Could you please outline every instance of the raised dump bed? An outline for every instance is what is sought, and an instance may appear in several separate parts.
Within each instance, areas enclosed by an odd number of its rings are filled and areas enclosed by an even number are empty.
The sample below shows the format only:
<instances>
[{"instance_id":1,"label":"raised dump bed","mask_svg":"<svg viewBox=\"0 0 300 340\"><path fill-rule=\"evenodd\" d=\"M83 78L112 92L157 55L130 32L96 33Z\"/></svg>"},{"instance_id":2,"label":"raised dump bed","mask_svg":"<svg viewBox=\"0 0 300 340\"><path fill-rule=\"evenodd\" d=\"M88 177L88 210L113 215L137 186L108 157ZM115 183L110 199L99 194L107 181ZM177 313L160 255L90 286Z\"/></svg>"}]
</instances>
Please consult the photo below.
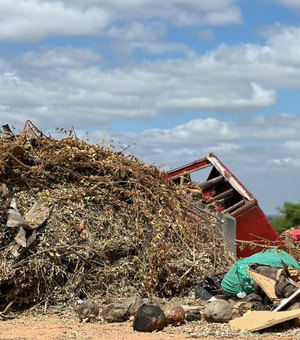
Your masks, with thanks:
<instances>
[{"instance_id":1,"label":"raised dump bed","mask_svg":"<svg viewBox=\"0 0 300 340\"><path fill-rule=\"evenodd\" d=\"M236 241L236 254L238 258L246 257L262 250L262 247L256 245L280 245L282 242L277 232L270 223L261 208L260 208L256 199L237 178L214 154L210 153L207 157L200 159L167 172L167 178L180 185L186 185L187 189L194 195L201 199L209 207L219 213L228 214L234 218L236 222L236 227L233 234L231 230L231 237ZM207 178L204 182L196 184L192 178L193 173L207 168L211 169Z\"/></svg>"}]
</instances>

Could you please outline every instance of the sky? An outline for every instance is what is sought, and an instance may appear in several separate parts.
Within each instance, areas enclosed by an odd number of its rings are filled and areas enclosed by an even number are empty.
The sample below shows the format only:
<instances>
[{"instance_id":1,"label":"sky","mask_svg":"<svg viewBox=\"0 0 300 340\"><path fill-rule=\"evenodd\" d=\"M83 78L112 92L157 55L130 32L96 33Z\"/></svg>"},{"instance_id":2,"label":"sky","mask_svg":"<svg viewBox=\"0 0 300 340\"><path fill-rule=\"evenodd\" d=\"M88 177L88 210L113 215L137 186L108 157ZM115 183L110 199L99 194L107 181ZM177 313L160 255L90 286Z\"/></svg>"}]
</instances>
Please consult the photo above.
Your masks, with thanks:
<instances>
[{"instance_id":1,"label":"sky","mask_svg":"<svg viewBox=\"0 0 300 340\"><path fill-rule=\"evenodd\" d=\"M54 132L56 128L75 129L80 136L94 142L113 140L116 150L125 149L125 153L133 154L142 161L167 170L204 157L211 151L236 175L256 198L266 214L276 214L286 201L300 203L300 4L300 0L107 0L0 0L0 120L21 130L27 118L44 131Z\"/></svg>"}]
</instances>

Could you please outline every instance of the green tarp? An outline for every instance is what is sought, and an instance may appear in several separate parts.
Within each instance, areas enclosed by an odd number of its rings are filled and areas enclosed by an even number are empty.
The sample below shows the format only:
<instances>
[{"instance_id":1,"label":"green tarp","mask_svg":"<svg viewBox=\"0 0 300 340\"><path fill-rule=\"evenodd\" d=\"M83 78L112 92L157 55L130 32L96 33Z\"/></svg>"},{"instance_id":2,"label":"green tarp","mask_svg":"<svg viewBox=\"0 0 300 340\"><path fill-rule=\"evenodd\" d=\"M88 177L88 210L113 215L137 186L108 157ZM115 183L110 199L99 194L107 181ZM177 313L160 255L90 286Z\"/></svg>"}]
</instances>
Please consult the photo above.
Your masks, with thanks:
<instances>
[{"instance_id":1,"label":"green tarp","mask_svg":"<svg viewBox=\"0 0 300 340\"><path fill-rule=\"evenodd\" d=\"M221 286L224 291L233 295L236 295L240 292L252 293L255 291L253 287L254 282L246 272L251 264L257 264L270 266L275 267L283 267L281 260L289 267L292 267L300 270L300 266L296 260L290 255L284 251L279 251L275 248L272 248L265 251L255 254L251 256L238 261L231 267L224 277L221 283Z\"/></svg>"}]
</instances>

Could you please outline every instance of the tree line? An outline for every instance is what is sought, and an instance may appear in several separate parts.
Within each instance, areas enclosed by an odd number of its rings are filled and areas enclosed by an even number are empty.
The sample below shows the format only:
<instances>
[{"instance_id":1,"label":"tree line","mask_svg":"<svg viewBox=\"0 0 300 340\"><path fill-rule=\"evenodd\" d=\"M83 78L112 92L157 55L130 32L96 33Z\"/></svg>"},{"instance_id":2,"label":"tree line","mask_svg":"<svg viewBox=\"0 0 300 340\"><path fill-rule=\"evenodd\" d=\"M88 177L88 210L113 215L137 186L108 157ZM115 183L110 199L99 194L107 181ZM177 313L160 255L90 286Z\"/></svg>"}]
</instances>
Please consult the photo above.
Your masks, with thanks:
<instances>
[{"instance_id":1,"label":"tree line","mask_svg":"<svg viewBox=\"0 0 300 340\"><path fill-rule=\"evenodd\" d=\"M297 203L285 202L283 206L284 207L278 208L280 215L276 217L271 219L270 222L276 230L280 233L291 228L298 227L300 228L300 203Z\"/></svg>"}]
</instances>

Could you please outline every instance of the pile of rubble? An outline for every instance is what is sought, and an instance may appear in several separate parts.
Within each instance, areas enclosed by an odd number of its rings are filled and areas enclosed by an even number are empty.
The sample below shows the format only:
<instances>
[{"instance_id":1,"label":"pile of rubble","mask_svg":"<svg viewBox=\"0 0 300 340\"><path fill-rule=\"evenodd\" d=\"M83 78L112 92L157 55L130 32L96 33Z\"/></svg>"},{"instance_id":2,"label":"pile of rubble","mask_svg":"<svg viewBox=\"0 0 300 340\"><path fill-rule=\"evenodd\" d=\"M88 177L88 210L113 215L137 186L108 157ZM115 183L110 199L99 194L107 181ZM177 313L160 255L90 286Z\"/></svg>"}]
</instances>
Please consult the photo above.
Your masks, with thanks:
<instances>
[{"instance_id":1,"label":"pile of rubble","mask_svg":"<svg viewBox=\"0 0 300 340\"><path fill-rule=\"evenodd\" d=\"M300 265L291 255L281 249L271 248L238 261L232 267L223 278L220 287L223 291L224 297L216 296L210 298L208 303L203 312L205 319L210 322L228 322L233 329L252 331L259 331L291 320L289 327L300 327Z\"/></svg>"},{"instance_id":2,"label":"pile of rubble","mask_svg":"<svg viewBox=\"0 0 300 340\"><path fill-rule=\"evenodd\" d=\"M206 209L200 209L189 195L165 178L165 174L155 167L146 165L131 156L127 156L101 144L91 145L81 140L71 131L62 131L62 138L57 139L46 135L28 121L23 130L17 135L3 129L0 141L0 182L2 186L0 220L0 304L5 305L12 301L17 305L27 306L39 303L57 304L77 297L84 298L98 295L125 296L138 292L142 295L153 293L164 297L184 294L199 281L211 273L226 271L233 262L218 226L218 218Z\"/></svg>"},{"instance_id":3,"label":"pile of rubble","mask_svg":"<svg viewBox=\"0 0 300 340\"><path fill-rule=\"evenodd\" d=\"M147 299L137 296L126 299L118 303L103 304L99 305L96 301L90 300L83 301L78 309L78 315L81 321L123 322L128 321L131 316L133 330L144 332L162 331L166 326L182 325L190 321L195 321L198 325L198 331L203 337L203 328L212 329L208 324L215 324L214 328L219 331L223 328L232 337L235 331L235 336L242 335L241 331L248 336L253 332L264 330L274 332L278 326L284 330L290 330L297 327L299 336L300 316L300 266L291 255L280 249L271 248L238 261L233 266L224 276L218 289L219 294L214 295L207 301L201 300L196 304L184 305L156 298ZM228 328L218 327L216 325L227 324ZM204 289L209 290L203 283Z\"/></svg>"}]
</instances>

